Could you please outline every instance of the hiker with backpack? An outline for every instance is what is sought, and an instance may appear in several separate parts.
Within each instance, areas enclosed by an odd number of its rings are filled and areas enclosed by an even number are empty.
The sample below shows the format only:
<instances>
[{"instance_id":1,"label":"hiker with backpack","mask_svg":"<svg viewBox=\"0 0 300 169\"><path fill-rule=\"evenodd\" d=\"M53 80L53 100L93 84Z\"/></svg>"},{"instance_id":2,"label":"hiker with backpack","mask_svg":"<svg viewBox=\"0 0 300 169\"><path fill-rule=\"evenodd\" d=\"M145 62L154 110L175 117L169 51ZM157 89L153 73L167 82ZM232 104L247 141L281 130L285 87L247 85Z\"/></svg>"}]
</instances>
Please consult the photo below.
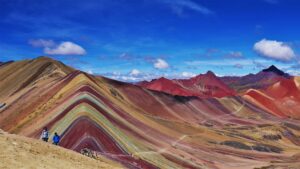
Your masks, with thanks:
<instances>
[{"instance_id":1,"label":"hiker with backpack","mask_svg":"<svg viewBox=\"0 0 300 169\"><path fill-rule=\"evenodd\" d=\"M52 139L53 140L53 144L56 145L58 145L60 141L60 137L55 131L55 133Z\"/></svg>"},{"instance_id":2,"label":"hiker with backpack","mask_svg":"<svg viewBox=\"0 0 300 169\"><path fill-rule=\"evenodd\" d=\"M43 141L48 142L49 137L49 133L47 127L45 127L42 132L41 137L41 138Z\"/></svg>"}]
</instances>

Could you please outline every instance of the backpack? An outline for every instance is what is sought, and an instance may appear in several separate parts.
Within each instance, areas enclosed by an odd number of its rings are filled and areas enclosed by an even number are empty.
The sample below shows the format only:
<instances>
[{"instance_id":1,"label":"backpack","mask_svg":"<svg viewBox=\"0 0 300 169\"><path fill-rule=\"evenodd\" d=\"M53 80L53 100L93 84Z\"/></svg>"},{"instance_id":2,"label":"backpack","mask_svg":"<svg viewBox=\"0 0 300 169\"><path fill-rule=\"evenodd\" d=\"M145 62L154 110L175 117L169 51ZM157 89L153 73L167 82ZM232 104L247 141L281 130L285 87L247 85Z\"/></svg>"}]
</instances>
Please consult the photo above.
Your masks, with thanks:
<instances>
[{"instance_id":1,"label":"backpack","mask_svg":"<svg viewBox=\"0 0 300 169\"><path fill-rule=\"evenodd\" d=\"M42 133L42 138L49 138L49 132L44 130Z\"/></svg>"}]
</instances>

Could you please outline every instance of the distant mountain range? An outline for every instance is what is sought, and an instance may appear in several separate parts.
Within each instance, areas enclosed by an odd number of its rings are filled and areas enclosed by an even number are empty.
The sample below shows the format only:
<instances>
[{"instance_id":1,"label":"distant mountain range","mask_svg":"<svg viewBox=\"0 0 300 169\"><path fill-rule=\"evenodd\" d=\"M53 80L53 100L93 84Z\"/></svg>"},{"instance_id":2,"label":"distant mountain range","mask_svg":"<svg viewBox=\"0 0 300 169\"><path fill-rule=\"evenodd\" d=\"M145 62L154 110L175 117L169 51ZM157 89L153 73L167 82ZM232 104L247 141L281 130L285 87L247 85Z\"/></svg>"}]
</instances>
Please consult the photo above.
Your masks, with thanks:
<instances>
[{"instance_id":1,"label":"distant mountain range","mask_svg":"<svg viewBox=\"0 0 300 169\"><path fill-rule=\"evenodd\" d=\"M273 65L268 68L261 71L256 74L251 74L244 76L230 76L218 77L211 71L209 71L205 74L201 74L197 76L193 77L189 79L167 79L163 77L158 79L155 79L149 82L147 81L143 81L136 84L146 88L153 90L165 92L174 95L187 96L210 97L219 97L232 96L247 90L250 89L264 89L282 80L293 78L288 74L283 72Z\"/></svg>"},{"instance_id":2,"label":"distant mountain range","mask_svg":"<svg viewBox=\"0 0 300 169\"><path fill-rule=\"evenodd\" d=\"M55 60L45 57L41 57L31 60L25 60L0 64L0 104L5 106L0 107L0 128L8 132L38 139L43 128L48 127L52 137L54 132L58 132L62 138L59 146L79 152L85 148L91 149L99 155L121 164L124 168L137 169L145 168L149 169L164 168L189 168L193 169L208 168L218 169L237 168L249 169L258 168L289 168L294 167L298 159L300 148L300 78L291 76L272 66L255 74L239 77L218 77L211 71L189 79L170 79L162 78L136 84L126 83L99 76L95 76L75 69Z\"/></svg>"},{"instance_id":3,"label":"distant mountain range","mask_svg":"<svg viewBox=\"0 0 300 169\"><path fill-rule=\"evenodd\" d=\"M209 71L205 74L201 74L195 77L188 79L174 79L172 80L164 78L155 79L149 82L144 81L137 84L143 87L152 90L164 92L172 95L185 96L195 96L201 98L207 98L216 97L218 98L234 96L242 96L247 100L259 105L261 107L277 116L284 117L289 117L300 118L299 104L300 102L299 88L298 87L300 82L298 77L293 77L288 74L283 72L273 65L268 68L261 71L256 74L251 74L239 77L237 76L233 76L217 77L213 72Z\"/></svg>"},{"instance_id":4,"label":"distant mountain range","mask_svg":"<svg viewBox=\"0 0 300 169\"><path fill-rule=\"evenodd\" d=\"M234 88L236 91L241 92L252 88L255 89L263 89L268 87L271 85L284 79L288 79L293 78L287 74L272 65L268 68L261 71L256 74L250 74L245 76L237 77L238 76L232 77L228 76L222 77L221 78L222 81L232 88Z\"/></svg>"},{"instance_id":5,"label":"distant mountain range","mask_svg":"<svg viewBox=\"0 0 300 169\"><path fill-rule=\"evenodd\" d=\"M205 74L201 74L192 78L188 79L177 79L171 80L164 78L155 79L150 82L146 82L146 81L139 83L138 84L143 87L153 90L165 92L173 95L186 96L197 96L202 98L209 97L220 97L231 96L235 95L235 91L231 89L223 82L213 73L213 72L209 71Z\"/></svg>"}]
</instances>

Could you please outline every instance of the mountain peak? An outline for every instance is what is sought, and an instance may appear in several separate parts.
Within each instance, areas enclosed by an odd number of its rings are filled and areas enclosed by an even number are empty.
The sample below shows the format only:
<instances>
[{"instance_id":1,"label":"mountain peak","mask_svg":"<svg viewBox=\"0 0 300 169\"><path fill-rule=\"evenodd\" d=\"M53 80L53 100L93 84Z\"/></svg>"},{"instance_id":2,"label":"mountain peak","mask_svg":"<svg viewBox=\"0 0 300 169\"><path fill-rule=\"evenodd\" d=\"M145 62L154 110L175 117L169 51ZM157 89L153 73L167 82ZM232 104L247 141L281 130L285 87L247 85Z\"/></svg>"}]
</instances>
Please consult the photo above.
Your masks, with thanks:
<instances>
[{"instance_id":1,"label":"mountain peak","mask_svg":"<svg viewBox=\"0 0 300 169\"><path fill-rule=\"evenodd\" d=\"M261 70L263 71L261 72L272 72L276 74L281 76L285 76L288 77L289 75L276 67L277 66L271 65L269 68Z\"/></svg>"},{"instance_id":2,"label":"mountain peak","mask_svg":"<svg viewBox=\"0 0 300 169\"><path fill-rule=\"evenodd\" d=\"M170 80L164 77L161 77L157 79L158 81L165 80Z\"/></svg>"},{"instance_id":3,"label":"mountain peak","mask_svg":"<svg viewBox=\"0 0 300 169\"><path fill-rule=\"evenodd\" d=\"M215 76L214 72L213 72L209 70L210 71L207 71L206 75L213 76Z\"/></svg>"},{"instance_id":4,"label":"mountain peak","mask_svg":"<svg viewBox=\"0 0 300 169\"><path fill-rule=\"evenodd\" d=\"M275 65L271 65L269 68L262 70L265 71L275 71L273 70L277 71L280 71Z\"/></svg>"},{"instance_id":5,"label":"mountain peak","mask_svg":"<svg viewBox=\"0 0 300 169\"><path fill-rule=\"evenodd\" d=\"M159 77L161 78L153 79L149 82L151 83L152 82L166 82L169 81L167 82L171 81L173 81L164 77Z\"/></svg>"},{"instance_id":6,"label":"mountain peak","mask_svg":"<svg viewBox=\"0 0 300 169\"><path fill-rule=\"evenodd\" d=\"M52 62L53 62L57 61L55 60L50 57L44 56L40 56L32 60L44 60Z\"/></svg>"},{"instance_id":7,"label":"mountain peak","mask_svg":"<svg viewBox=\"0 0 300 169\"><path fill-rule=\"evenodd\" d=\"M216 76L212 71L208 71L204 74L200 74L196 76L191 78L192 79L197 79L205 77L216 77Z\"/></svg>"}]
</instances>

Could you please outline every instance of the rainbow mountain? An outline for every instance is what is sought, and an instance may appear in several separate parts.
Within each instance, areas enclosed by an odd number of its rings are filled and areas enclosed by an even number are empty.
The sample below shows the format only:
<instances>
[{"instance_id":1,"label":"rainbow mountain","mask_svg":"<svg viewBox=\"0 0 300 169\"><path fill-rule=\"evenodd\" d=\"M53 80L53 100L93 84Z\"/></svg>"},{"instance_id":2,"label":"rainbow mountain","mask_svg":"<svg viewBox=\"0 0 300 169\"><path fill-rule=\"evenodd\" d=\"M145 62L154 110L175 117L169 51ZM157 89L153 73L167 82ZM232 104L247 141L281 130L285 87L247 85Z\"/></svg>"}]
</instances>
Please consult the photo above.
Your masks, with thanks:
<instances>
[{"instance_id":1,"label":"rainbow mountain","mask_svg":"<svg viewBox=\"0 0 300 169\"><path fill-rule=\"evenodd\" d=\"M40 57L35 59L4 63L0 63L0 128L8 132L38 139L43 128L48 127L52 135L56 131L63 137L59 146L79 152L81 149L88 148L94 151L100 156L110 159L120 164L125 168L139 169L143 168L148 169L160 168L165 169L187 168L194 169L219 169L300 168L300 127L299 123L300 111L299 107L300 103L300 78L281 75L270 69L248 77L217 77L208 72L211 80L206 80L205 74L191 80L197 83L176 80L177 85L189 91L196 89L199 81L204 83L219 82L217 85L210 84L230 91L216 97L209 92L209 96L197 95L193 92L189 95L159 90L138 84L125 83L99 76L91 75L75 69L55 60L45 57Z\"/></svg>"}]
</instances>

